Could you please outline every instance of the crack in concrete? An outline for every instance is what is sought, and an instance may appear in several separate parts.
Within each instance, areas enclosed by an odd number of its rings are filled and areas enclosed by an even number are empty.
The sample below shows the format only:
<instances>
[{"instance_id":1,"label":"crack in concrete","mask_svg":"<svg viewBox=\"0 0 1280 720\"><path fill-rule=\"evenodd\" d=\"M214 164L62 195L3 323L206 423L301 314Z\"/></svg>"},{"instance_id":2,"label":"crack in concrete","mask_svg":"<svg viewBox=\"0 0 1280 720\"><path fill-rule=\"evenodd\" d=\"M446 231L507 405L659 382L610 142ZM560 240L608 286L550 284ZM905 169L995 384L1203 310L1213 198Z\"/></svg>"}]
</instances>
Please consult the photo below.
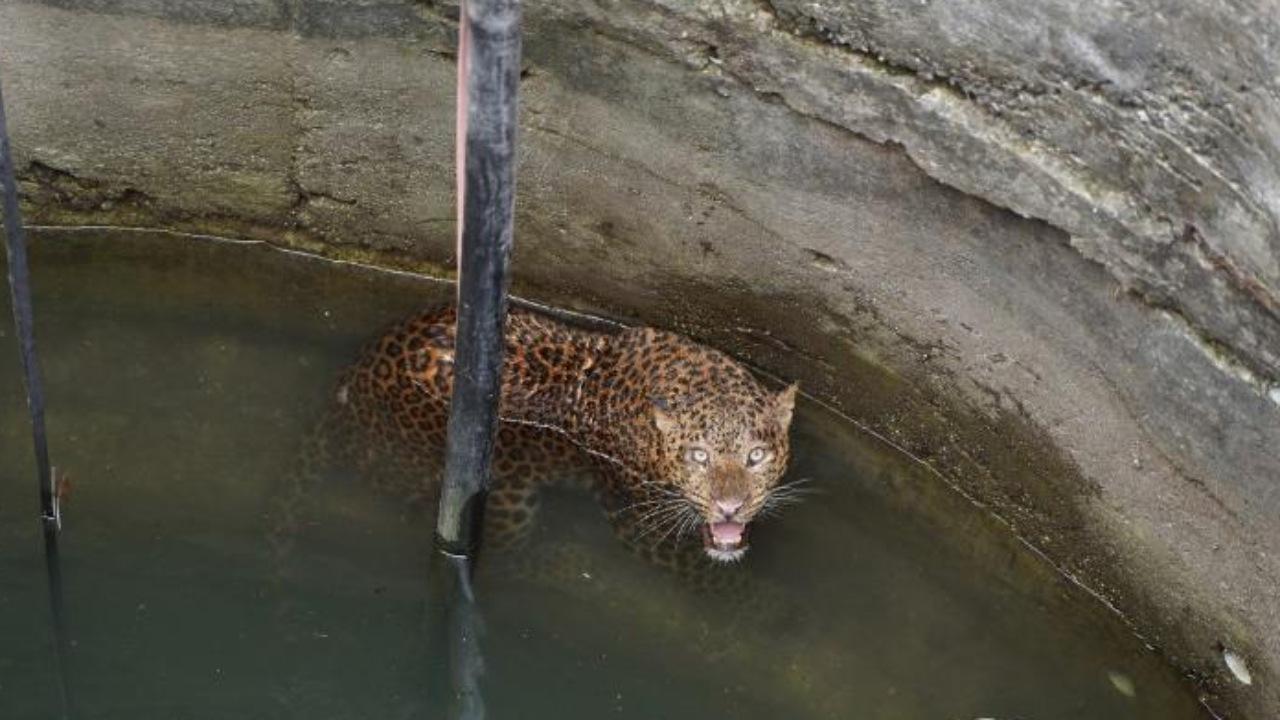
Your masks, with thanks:
<instances>
[{"instance_id":1,"label":"crack in concrete","mask_svg":"<svg viewBox=\"0 0 1280 720\"><path fill-rule=\"evenodd\" d=\"M359 200L355 198L345 198L321 191L307 189L291 179L291 184L295 197L290 207L291 211L301 212L308 205L318 200L330 202L349 207L353 207L359 205Z\"/></svg>"},{"instance_id":2,"label":"crack in concrete","mask_svg":"<svg viewBox=\"0 0 1280 720\"><path fill-rule=\"evenodd\" d=\"M755 6L767 16L771 30L823 48L835 49L856 58L866 71L890 77L909 76L914 94L938 93L991 111L989 104L982 101L958 78L892 63L873 49L856 47L823 30L814 18L803 16L814 26L809 29L784 20L770 0L755 0ZM797 106L785 92L763 88L725 62L718 43L702 40L707 64L767 102L782 105L794 114L881 145L897 146L922 173L944 186L1020 216L1035 218L1070 235L1072 230L1051 218L998 201L989 194L969 191L932 171L929 164L917 157L909 143L896 138L878 137ZM1156 301L1150 293L1139 292L1134 295L1152 310L1176 314L1188 331L1188 336L1219 368L1248 383L1256 392L1280 404L1280 381L1260 374L1259 363L1248 361L1245 353L1211 337L1210 333L1169 302ZM1187 225L1182 237L1192 249L1191 254L1205 270L1222 278L1231 287L1252 301L1269 316L1280 321L1280 303L1262 282L1241 269L1232 259L1213 249L1193 226ZM1254 210L1261 210L1238 186L1207 165L1199 153L1163 133L1161 135L1189 154L1238 198ZM1117 283L1123 284L1108 263L1088 256L1073 245L1073 250L1086 260L1100 264ZM1038 162L1030 161L1020 152L1014 152L1017 159L1044 170ZM1067 193L1088 200L1091 195L1062 186ZM1073 185L1082 186L1086 181L1080 177ZM653 53L641 45L629 43L638 48Z\"/></svg>"},{"instance_id":3,"label":"crack in concrete","mask_svg":"<svg viewBox=\"0 0 1280 720\"><path fill-rule=\"evenodd\" d=\"M1229 348L1203 331L1186 317L1178 308L1140 292L1134 292L1135 297L1147 308L1159 314L1174 324L1191 343L1217 368L1224 373L1239 380L1260 396L1280 406L1280 382L1256 373Z\"/></svg>"},{"instance_id":4,"label":"crack in concrete","mask_svg":"<svg viewBox=\"0 0 1280 720\"><path fill-rule=\"evenodd\" d=\"M855 128L798 105L782 87L762 84L750 75L757 69L740 69L721 51L725 44L720 35L734 30L728 9L721 8L723 22L667 38L666 43L646 43L630 35L625 27L605 23L587 26L593 34L652 56L665 57L689 64L676 45L698 47L703 59L698 68L723 76L769 103L780 104L794 114L864 140L898 148L925 175L941 185L1020 216L1035 218L1076 238L1080 235L1070 225L1042 213L999 200L989 192L973 191L937 172L931 162L920 157L910 141L866 128ZM770 0L754 0L753 6L766 17L766 26L757 29L855 59L861 69L907 91L917 104L929 96L983 109L999 117L1000 113L959 78L894 63L872 48L858 48L822 30L813 18L804 17L814 25L810 29L784 19ZM1191 332L1187 335L1221 368L1246 381L1254 390L1280 404L1280 385L1267 376L1263 361L1251 362L1247 352L1211 337L1211 333L1170 301L1158 301L1149 290L1134 293L1151 310L1176 313ZM1116 234L1122 251L1117 257L1096 257L1073 243L1072 250L1087 261L1101 265L1120 286L1149 288L1152 280L1124 254L1123 238L1166 244L1158 238L1165 230L1175 238L1175 230L1157 218L1120 206L1106 209L1114 227L1104 228L1107 235ZM1013 161L1042 174L1042 181L1093 209L1107 208L1090 188L1097 182L1056 159L1055 150L1036 147L1025 137L1004 137ZM1277 317L1276 300L1263 284L1200 238L1192 256L1207 273L1222 278L1235 292L1243 294L1272 317ZM1241 193L1240 187L1213 169L1196 150L1164 133L1160 135L1191 156L1243 204L1257 211L1257 205ZM659 6L652 8L662 20L687 26L687 18L668 8ZM1015 93L1036 95L1033 87L1013 87ZM1104 96L1097 99L1111 107L1117 106ZM1129 226L1134 223L1154 224L1144 229ZM1003 126L997 123L988 128L994 132ZM1127 280L1119 273L1127 272L1132 276Z\"/></svg>"},{"instance_id":5,"label":"crack in concrete","mask_svg":"<svg viewBox=\"0 0 1280 720\"><path fill-rule=\"evenodd\" d=\"M128 185L117 188L95 179L83 178L70 171L34 159L29 162L25 170L18 179L36 183L38 189L53 194L55 202L78 209L110 209L116 204L139 206L150 206L156 199L148 193Z\"/></svg>"},{"instance_id":6,"label":"crack in concrete","mask_svg":"<svg viewBox=\"0 0 1280 720\"><path fill-rule=\"evenodd\" d=\"M1015 80L1003 82L984 78L980 86L958 75L947 73L936 67L926 69L892 61L886 52L870 44L859 46L838 35L836 30L825 26L819 18L799 12L780 12L771 0L754 0L756 7L768 15L776 28L797 38L810 41L822 47L836 48L859 58L864 65L890 76L910 76L916 81L936 91L948 92L956 97L977 105L999 118L1006 114L1001 102L992 96L999 94L1007 101L1051 95L1047 85L1040 87L1030 81ZM1141 112L1135 119L1193 160L1200 169L1209 174L1259 217L1269 218L1267 210L1238 183L1225 176L1205 154L1203 150L1182 140L1146 118L1160 106L1175 104L1176 96L1158 97L1154 100L1137 97L1117 98L1103 91L1108 81L1096 81L1054 70L1051 79L1106 109L1132 116ZM1223 133L1241 133L1241 126L1230 122L1231 114L1224 118L1199 107L1204 101L1193 97L1192 105ZM1170 173L1198 189L1203 183L1188 172L1161 159L1159 152L1150 152L1150 157ZM1272 228L1280 227L1272 218Z\"/></svg>"},{"instance_id":7,"label":"crack in concrete","mask_svg":"<svg viewBox=\"0 0 1280 720\"><path fill-rule=\"evenodd\" d=\"M1195 225L1186 224L1182 237L1183 241L1190 246L1193 252L1206 266L1219 272L1240 292L1254 301L1258 306L1275 319L1280 320L1280 302L1268 289L1254 277L1243 272L1235 262L1209 245Z\"/></svg>"},{"instance_id":8,"label":"crack in concrete","mask_svg":"<svg viewBox=\"0 0 1280 720\"><path fill-rule=\"evenodd\" d=\"M980 92L969 88L960 78L933 70L925 70L892 62L884 53L871 46L860 47L838 37L833 30L825 27L815 18L805 15L796 15L807 23L796 22L791 13L781 13L771 0L754 0L756 8L766 15L775 31L786 33L798 39L811 42L826 48L835 48L857 57L866 65L878 70L886 75L909 76L931 89L949 93L969 101L977 101L981 96ZM986 102L978 103L991 109Z\"/></svg>"}]
</instances>

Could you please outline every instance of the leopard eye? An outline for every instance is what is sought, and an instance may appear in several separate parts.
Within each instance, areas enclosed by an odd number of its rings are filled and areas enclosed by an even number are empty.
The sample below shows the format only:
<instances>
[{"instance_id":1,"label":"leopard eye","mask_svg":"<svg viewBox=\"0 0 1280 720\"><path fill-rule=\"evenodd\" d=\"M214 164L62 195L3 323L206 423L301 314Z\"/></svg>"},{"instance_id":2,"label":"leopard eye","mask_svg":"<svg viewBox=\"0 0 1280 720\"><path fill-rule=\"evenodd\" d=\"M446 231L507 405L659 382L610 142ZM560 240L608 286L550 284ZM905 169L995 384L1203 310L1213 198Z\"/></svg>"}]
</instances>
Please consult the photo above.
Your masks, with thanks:
<instances>
[{"instance_id":1,"label":"leopard eye","mask_svg":"<svg viewBox=\"0 0 1280 720\"><path fill-rule=\"evenodd\" d=\"M761 447L756 447L750 451L747 457L747 464L751 466L757 465L765 459L767 452L765 448Z\"/></svg>"},{"instance_id":2,"label":"leopard eye","mask_svg":"<svg viewBox=\"0 0 1280 720\"><path fill-rule=\"evenodd\" d=\"M709 461L709 454L705 449L699 448L691 448L686 452L686 456L689 461L697 464L704 465Z\"/></svg>"}]
</instances>

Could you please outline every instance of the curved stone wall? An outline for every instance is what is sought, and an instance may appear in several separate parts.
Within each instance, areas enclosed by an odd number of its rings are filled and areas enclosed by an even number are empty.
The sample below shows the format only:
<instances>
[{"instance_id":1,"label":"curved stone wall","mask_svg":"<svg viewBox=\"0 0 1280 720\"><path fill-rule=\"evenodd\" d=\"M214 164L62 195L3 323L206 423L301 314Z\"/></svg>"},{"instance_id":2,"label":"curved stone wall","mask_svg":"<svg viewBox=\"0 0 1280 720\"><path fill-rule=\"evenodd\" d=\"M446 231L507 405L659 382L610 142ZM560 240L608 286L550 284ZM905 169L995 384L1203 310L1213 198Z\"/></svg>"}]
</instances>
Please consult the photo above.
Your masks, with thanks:
<instances>
[{"instance_id":1,"label":"curved stone wall","mask_svg":"<svg viewBox=\"0 0 1280 720\"><path fill-rule=\"evenodd\" d=\"M1148 641L1196 678L1212 707L1264 718L1280 708L1280 159L1280 18L1267 1L1148 0L1087 6L1062 0L797 3L791 0L555 0L528 5L516 288L537 299L680 328L802 383L805 390L933 466L942 478L989 506L1020 536L1126 616ZM12 0L0 6L0 60L30 219L34 223L157 226L256 238L351 258L433 271L452 262L452 5L408 0ZM1236 682L1222 661L1224 648L1246 659L1254 683Z\"/></svg>"}]
</instances>

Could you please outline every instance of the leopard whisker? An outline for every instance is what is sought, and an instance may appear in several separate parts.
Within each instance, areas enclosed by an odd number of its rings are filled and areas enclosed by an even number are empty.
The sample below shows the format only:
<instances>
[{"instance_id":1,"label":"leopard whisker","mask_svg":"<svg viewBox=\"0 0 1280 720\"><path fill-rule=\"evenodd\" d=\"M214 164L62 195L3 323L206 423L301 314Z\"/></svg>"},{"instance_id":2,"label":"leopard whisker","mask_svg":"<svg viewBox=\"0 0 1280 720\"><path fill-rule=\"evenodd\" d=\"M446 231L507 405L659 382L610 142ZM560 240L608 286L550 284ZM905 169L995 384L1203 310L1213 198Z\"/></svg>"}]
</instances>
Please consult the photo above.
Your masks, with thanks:
<instances>
[{"instance_id":1,"label":"leopard whisker","mask_svg":"<svg viewBox=\"0 0 1280 720\"><path fill-rule=\"evenodd\" d=\"M650 499L644 499L628 504L616 509L614 512L621 513L640 507L645 507L660 503L666 503L671 502L671 498L654 498Z\"/></svg>"},{"instance_id":2,"label":"leopard whisker","mask_svg":"<svg viewBox=\"0 0 1280 720\"><path fill-rule=\"evenodd\" d=\"M636 519L637 527L642 528L647 532L665 523L671 516L683 512L685 506L677 500L673 499L654 508L649 509Z\"/></svg>"},{"instance_id":3,"label":"leopard whisker","mask_svg":"<svg viewBox=\"0 0 1280 720\"><path fill-rule=\"evenodd\" d=\"M691 531L696 529L697 525L702 521L701 517L692 511L685 513L685 517L677 533L675 542L678 544L683 538L687 534Z\"/></svg>"},{"instance_id":4,"label":"leopard whisker","mask_svg":"<svg viewBox=\"0 0 1280 720\"><path fill-rule=\"evenodd\" d=\"M800 497L783 497L781 498L772 498L761 507L760 514L764 514L770 512L776 513L783 508L800 503L804 499Z\"/></svg>"},{"instance_id":5,"label":"leopard whisker","mask_svg":"<svg viewBox=\"0 0 1280 720\"><path fill-rule=\"evenodd\" d=\"M661 528L666 527L673 517L678 518L678 509L671 508L666 513L659 516L646 525L642 526L642 531L634 539L639 540L645 537L651 533Z\"/></svg>"},{"instance_id":6,"label":"leopard whisker","mask_svg":"<svg viewBox=\"0 0 1280 720\"><path fill-rule=\"evenodd\" d=\"M811 481L795 481L777 485L771 491L784 491L788 492L795 491L806 491L816 489Z\"/></svg>"},{"instance_id":7,"label":"leopard whisker","mask_svg":"<svg viewBox=\"0 0 1280 720\"><path fill-rule=\"evenodd\" d=\"M799 491L783 493L772 493L765 499L768 501L792 500L793 499L797 500L809 497L823 494L819 489L807 489L804 491Z\"/></svg>"},{"instance_id":8,"label":"leopard whisker","mask_svg":"<svg viewBox=\"0 0 1280 720\"><path fill-rule=\"evenodd\" d=\"M773 488L772 491L785 490L809 485L815 482L815 479L811 477L806 477L802 478L799 478L780 483Z\"/></svg>"},{"instance_id":9,"label":"leopard whisker","mask_svg":"<svg viewBox=\"0 0 1280 720\"><path fill-rule=\"evenodd\" d=\"M660 545L664 543L674 530L685 520L686 516L683 512L676 514L673 520L663 526L667 528L656 544Z\"/></svg>"},{"instance_id":10,"label":"leopard whisker","mask_svg":"<svg viewBox=\"0 0 1280 720\"><path fill-rule=\"evenodd\" d=\"M648 509L636 520L637 524L642 526L651 518L658 518L665 517L667 513L678 511L678 508L669 502L654 508Z\"/></svg>"},{"instance_id":11,"label":"leopard whisker","mask_svg":"<svg viewBox=\"0 0 1280 720\"><path fill-rule=\"evenodd\" d=\"M778 496L782 497L793 496L804 496L812 494L817 494L822 492L822 488L810 486L811 479L806 478L776 486L769 491L768 495L771 497Z\"/></svg>"},{"instance_id":12,"label":"leopard whisker","mask_svg":"<svg viewBox=\"0 0 1280 720\"><path fill-rule=\"evenodd\" d=\"M759 520L778 516L781 512L781 506L769 506L761 509L755 517Z\"/></svg>"},{"instance_id":13,"label":"leopard whisker","mask_svg":"<svg viewBox=\"0 0 1280 720\"><path fill-rule=\"evenodd\" d=\"M782 493L772 494L767 497L765 501L800 500L808 497L823 494L815 490L814 491L787 493Z\"/></svg>"}]
</instances>

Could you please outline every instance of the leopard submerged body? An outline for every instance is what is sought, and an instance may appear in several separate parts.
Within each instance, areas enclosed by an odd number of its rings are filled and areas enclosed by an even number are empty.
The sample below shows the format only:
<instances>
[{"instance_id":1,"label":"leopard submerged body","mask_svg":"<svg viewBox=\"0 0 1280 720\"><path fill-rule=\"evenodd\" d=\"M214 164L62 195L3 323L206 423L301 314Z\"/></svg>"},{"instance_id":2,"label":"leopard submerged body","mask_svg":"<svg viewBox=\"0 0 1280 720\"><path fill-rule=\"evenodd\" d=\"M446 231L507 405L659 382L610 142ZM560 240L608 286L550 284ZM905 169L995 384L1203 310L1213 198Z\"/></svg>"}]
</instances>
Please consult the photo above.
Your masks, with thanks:
<instances>
[{"instance_id":1,"label":"leopard submerged body","mask_svg":"<svg viewBox=\"0 0 1280 720\"><path fill-rule=\"evenodd\" d=\"M739 560L747 550L751 523L764 511L790 498L779 484L789 460L789 430L796 393L795 385L774 393L729 356L674 333L647 328L602 332L575 327L525 309L512 309L505 325L505 355L499 411L501 426L495 447L493 484L486 510L486 538L505 545L524 536L536 515L538 489L564 475L564 468L589 459L598 497L622 540L655 560L669 562L685 537L701 536L705 556L715 561ZM356 455L408 457L409 467L396 474L407 478L415 493L434 495L454 373L455 309L426 311L395 326L373 343L340 380L337 395L339 411Z\"/></svg>"}]
</instances>

